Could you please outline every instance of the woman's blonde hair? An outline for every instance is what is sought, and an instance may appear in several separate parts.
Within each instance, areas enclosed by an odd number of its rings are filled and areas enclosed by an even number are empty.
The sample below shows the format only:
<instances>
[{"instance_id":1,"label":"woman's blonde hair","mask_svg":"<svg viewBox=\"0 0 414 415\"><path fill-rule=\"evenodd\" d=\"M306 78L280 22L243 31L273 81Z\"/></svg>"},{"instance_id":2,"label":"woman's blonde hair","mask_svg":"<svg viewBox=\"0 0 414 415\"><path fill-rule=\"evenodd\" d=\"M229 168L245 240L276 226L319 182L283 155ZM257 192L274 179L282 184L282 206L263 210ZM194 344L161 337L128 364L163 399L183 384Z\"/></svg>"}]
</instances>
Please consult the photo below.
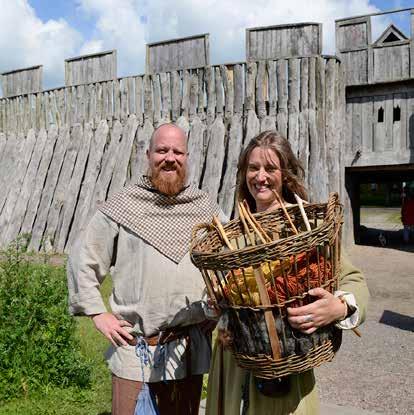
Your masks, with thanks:
<instances>
[{"instance_id":1,"label":"woman's blonde hair","mask_svg":"<svg viewBox=\"0 0 414 415\"><path fill-rule=\"evenodd\" d=\"M304 170L296 156L294 154L288 141L275 130L271 130L262 132L252 139L242 153L239 159L237 178L237 197L239 201L246 200L252 210L256 210L256 204L248 189L246 181L246 174L250 155L254 148L258 147L273 150L279 159L282 173L282 196L285 201L291 203L296 203L294 196L295 193L303 199L307 200L307 192L303 184Z\"/></svg>"}]
</instances>

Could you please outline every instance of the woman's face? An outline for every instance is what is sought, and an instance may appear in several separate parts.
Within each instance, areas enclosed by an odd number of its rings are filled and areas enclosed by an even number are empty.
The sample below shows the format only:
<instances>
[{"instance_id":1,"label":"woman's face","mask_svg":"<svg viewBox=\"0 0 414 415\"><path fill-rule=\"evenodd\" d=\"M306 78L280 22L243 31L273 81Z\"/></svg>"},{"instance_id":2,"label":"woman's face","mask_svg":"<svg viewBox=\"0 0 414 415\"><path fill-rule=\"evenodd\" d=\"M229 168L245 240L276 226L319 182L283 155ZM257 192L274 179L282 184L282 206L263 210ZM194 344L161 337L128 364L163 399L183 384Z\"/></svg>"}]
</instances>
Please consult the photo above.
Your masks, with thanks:
<instances>
[{"instance_id":1,"label":"woman's face","mask_svg":"<svg viewBox=\"0 0 414 415\"><path fill-rule=\"evenodd\" d=\"M246 174L246 182L249 191L256 203L256 209L258 212L275 208L279 205L274 192L275 190L281 198L282 192L282 172L279 158L273 150L267 148L255 147L249 156Z\"/></svg>"}]
</instances>

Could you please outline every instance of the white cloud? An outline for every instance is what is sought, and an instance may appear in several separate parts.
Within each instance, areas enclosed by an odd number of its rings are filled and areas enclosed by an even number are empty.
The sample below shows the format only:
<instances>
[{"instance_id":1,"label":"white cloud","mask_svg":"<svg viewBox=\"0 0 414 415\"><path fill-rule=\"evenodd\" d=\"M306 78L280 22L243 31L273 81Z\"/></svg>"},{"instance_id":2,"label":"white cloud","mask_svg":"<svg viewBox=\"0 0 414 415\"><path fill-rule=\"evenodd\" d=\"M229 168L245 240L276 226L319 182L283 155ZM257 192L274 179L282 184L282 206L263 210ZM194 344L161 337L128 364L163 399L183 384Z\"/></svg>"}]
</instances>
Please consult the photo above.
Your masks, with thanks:
<instances>
[{"instance_id":1,"label":"white cloud","mask_svg":"<svg viewBox=\"0 0 414 415\"><path fill-rule=\"evenodd\" d=\"M87 17L93 27L86 39L62 17L57 20L42 21L28 4L28 0L0 0L0 57L0 71L39 64L44 64L45 83L47 87L62 85L64 77L64 58L106 50L117 49L118 65L118 76L143 73L145 65L145 43L203 33L210 33L211 63L220 63L245 60L245 29L250 27L310 21L323 23L324 53L335 54L334 20L339 18L371 13L378 10L367 0L255 0L177 0L75 0L79 13Z\"/></svg>"},{"instance_id":2,"label":"white cloud","mask_svg":"<svg viewBox=\"0 0 414 415\"><path fill-rule=\"evenodd\" d=\"M64 59L74 55L82 43L82 36L63 19L42 21L37 16L26 0L0 0L0 72L36 65L44 65L43 72L46 86L59 86L63 84L64 74Z\"/></svg>"},{"instance_id":3,"label":"white cloud","mask_svg":"<svg viewBox=\"0 0 414 415\"><path fill-rule=\"evenodd\" d=\"M335 19L345 17L376 12L378 10L366 0L295 0L281 1L257 0L253 2L249 0L181 0L177 1L165 0L78 0L81 10L97 19L93 41L99 43L105 49L118 48L118 71L120 75L141 73L144 69L145 59L145 43L192 35L202 33L210 33L211 63L221 63L245 60L245 29L249 27L311 21L323 23L324 53L335 54Z\"/></svg>"}]
</instances>

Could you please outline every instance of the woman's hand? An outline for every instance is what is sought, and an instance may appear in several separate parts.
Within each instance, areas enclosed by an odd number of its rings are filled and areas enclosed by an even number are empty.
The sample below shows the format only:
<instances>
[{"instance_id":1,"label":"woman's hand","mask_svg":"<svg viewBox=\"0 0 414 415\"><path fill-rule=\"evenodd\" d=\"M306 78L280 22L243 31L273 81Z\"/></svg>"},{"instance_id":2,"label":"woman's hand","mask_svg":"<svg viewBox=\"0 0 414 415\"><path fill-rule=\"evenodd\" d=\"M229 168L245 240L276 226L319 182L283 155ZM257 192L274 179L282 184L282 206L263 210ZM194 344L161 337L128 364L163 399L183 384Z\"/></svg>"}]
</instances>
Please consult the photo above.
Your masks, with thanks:
<instances>
[{"instance_id":1,"label":"woman's hand","mask_svg":"<svg viewBox=\"0 0 414 415\"><path fill-rule=\"evenodd\" d=\"M292 327L306 334L310 334L317 330L317 328L325 326L335 321L342 319L347 314L347 305L341 301L338 297L334 297L331 293L322 288L317 288L309 290L310 295L319 298L315 301L308 305L296 308L288 308L288 321Z\"/></svg>"}]
</instances>

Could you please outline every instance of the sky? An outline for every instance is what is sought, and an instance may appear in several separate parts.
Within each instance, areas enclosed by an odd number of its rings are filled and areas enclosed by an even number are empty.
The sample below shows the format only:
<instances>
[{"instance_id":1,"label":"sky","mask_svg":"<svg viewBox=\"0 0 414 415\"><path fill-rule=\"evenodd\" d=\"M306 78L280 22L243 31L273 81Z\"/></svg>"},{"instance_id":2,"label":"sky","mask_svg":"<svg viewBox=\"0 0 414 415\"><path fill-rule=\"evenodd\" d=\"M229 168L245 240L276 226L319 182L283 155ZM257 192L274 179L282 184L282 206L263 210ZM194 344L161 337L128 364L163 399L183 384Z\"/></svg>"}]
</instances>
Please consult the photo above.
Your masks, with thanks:
<instances>
[{"instance_id":1,"label":"sky","mask_svg":"<svg viewBox=\"0 0 414 415\"><path fill-rule=\"evenodd\" d=\"M92 0L0 0L0 72L43 64L43 87L47 89L62 86L64 82L64 59L85 54L117 49L118 77L143 74L145 65L145 45L152 42L209 32L211 64L245 61L245 28L299 22L318 22L323 24L323 53L335 55L335 19L402 8L414 7L414 0L284 0ZM373 40L378 37L391 21L410 37L409 12L394 14L372 18Z\"/></svg>"}]
</instances>

